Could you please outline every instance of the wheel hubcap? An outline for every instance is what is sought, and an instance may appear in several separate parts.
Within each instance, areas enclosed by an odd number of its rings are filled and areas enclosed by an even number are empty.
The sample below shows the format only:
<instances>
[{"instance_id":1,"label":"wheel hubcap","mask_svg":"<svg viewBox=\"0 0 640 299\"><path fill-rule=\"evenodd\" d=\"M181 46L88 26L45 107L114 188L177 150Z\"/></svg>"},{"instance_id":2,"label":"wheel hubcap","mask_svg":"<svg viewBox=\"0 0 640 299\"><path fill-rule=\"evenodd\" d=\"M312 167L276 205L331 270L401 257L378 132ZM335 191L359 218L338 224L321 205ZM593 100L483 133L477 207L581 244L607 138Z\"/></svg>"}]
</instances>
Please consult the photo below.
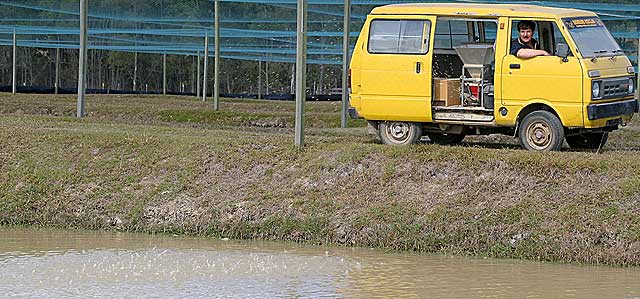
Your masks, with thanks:
<instances>
[{"instance_id":1,"label":"wheel hubcap","mask_svg":"<svg viewBox=\"0 0 640 299\"><path fill-rule=\"evenodd\" d=\"M387 136L389 136L392 140L396 142L401 143L405 141L409 138L410 134L410 128L408 124L399 122L388 123L390 124L387 127Z\"/></svg>"},{"instance_id":2,"label":"wheel hubcap","mask_svg":"<svg viewBox=\"0 0 640 299\"><path fill-rule=\"evenodd\" d=\"M535 122L530 125L527 129L527 137L529 145L536 149L544 149L548 147L551 143L553 138L551 129L548 124L541 122Z\"/></svg>"}]
</instances>

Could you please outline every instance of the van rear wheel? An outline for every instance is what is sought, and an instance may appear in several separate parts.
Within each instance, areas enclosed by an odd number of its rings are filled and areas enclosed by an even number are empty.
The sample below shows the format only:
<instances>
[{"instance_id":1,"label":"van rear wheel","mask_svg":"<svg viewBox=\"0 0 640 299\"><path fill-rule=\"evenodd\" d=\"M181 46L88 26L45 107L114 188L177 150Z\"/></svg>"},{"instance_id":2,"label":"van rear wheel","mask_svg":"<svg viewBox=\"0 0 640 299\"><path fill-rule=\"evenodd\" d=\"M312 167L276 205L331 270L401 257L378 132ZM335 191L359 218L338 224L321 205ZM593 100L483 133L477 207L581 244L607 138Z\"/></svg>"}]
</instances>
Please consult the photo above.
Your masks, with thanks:
<instances>
[{"instance_id":1,"label":"van rear wheel","mask_svg":"<svg viewBox=\"0 0 640 299\"><path fill-rule=\"evenodd\" d=\"M567 135L566 140L569 146L574 149L585 149L593 151L597 150L607 142L608 138L608 132L602 132L598 133L584 133L576 135L568 136Z\"/></svg>"},{"instance_id":2,"label":"van rear wheel","mask_svg":"<svg viewBox=\"0 0 640 299\"><path fill-rule=\"evenodd\" d=\"M380 122L378 126L378 130L380 137L381 141L385 144L390 145L407 145L417 143L420 139L422 135L422 128L420 124L407 122Z\"/></svg>"},{"instance_id":3,"label":"van rear wheel","mask_svg":"<svg viewBox=\"0 0 640 299\"><path fill-rule=\"evenodd\" d=\"M525 116L521 124L519 131L519 139L522 146L527 150L546 151L558 151L560 150L564 140L564 129L558 117L548 111L541 110L533 112Z\"/></svg>"}]
</instances>

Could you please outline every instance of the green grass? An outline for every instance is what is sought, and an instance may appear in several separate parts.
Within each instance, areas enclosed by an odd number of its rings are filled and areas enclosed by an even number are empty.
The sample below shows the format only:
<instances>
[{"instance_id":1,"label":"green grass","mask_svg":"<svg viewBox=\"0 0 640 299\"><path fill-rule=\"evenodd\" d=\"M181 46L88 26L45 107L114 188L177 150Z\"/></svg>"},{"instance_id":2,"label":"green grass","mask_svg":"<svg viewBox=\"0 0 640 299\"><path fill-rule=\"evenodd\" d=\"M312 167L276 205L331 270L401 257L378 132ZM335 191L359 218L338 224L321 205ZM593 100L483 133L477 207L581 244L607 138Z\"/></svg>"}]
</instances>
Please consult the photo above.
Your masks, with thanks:
<instances>
[{"instance_id":1,"label":"green grass","mask_svg":"<svg viewBox=\"0 0 640 299\"><path fill-rule=\"evenodd\" d=\"M211 102L204 102L193 97L168 96L164 97L151 96L101 95L89 95L86 106L89 117L96 120L129 123L161 124L182 123L211 127L227 126L293 128L294 124L295 103L287 101L245 100L221 99L221 111L213 111ZM0 114L21 114L74 117L76 112L76 100L73 96L65 95L22 95L0 94L0 100L3 104L0 108ZM340 128L340 102L306 102L306 126L314 128ZM349 127L366 127L366 121L348 119Z\"/></svg>"},{"instance_id":2,"label":"green grass","mask_svg":"<svg viewBox=\"0 0 640 299\"><path fill-rule=\"evenodd\" d=\"M514 148L512 138L491 136L468 138L462 146L417 145L408 147L392 147L376 144L363 127L336 129L338 103L309 103L310 119L318 122L307 130L306 147L299 151L294 146L291 125L292 102L223 100L221 112L193 99L176 97L121 97L89 96L89 117L80 120L70 116L75 106L72 98L62 96L26 95L15 97L3 94L0 122L0 221L4 225L26 224L61 227L195 234L236 238L252 238L379 247L389 249L621 265L640 265L640 141L635 123L612 134L603 154L578 152L534 153ZM284 126L258 126L274 119L282 120Z\"/></svg>"}]
</instances>

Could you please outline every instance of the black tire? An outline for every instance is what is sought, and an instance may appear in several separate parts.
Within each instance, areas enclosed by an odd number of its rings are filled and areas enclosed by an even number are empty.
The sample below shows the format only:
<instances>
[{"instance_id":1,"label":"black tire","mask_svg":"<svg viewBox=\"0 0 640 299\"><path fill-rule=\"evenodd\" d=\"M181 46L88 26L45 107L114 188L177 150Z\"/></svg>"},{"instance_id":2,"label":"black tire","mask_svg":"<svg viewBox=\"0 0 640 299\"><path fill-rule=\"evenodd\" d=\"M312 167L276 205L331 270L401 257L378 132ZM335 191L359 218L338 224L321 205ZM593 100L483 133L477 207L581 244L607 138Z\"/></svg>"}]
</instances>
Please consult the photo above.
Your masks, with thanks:
<instances>
[{"instance_id":1,"label":"black tire","mask_svg":"<svg viewBox=\"0 0 640 299\"><path fill-rule=\"evenodd\" d=\"M422 128L420 124L407 122L380 122L378 126L378 130L380 139L383 143L389 145L406 145L413 144L418 142L422 136Z\"/></svg>"},{"instance_id":2,"label":"black tire","mask_svg":"<svg viewBox=\"0 0 640 299\"><path fill-rule=\"evenodd\" d=\"M519 128L519 139L521 144L524 149L538 151L558 151L561 149L564 139L564 128L557 116L548 111L541 110L539 111L535 111L525 116Z\"/></svg>"},{"instance_id":3,"label":"black tire","mask_svg":"<svg viewBox=\"0 0 640 299\"><path fill-rule=\"evenodd\" d=\"M427 135L431 141L433 143L442 145L459 144L465 138L465 134L455 134L433 133L428 133Z\"/></svg>"},{"instance_id":4,"label":"black tire","mask_svg":"<svg viewBox=\"0 0 640 299\"><path fill-rule=\"evenodd\" d=\"M608 139L608 132L601 132L597 133L583 133L566 137L567 144L574 149L586 149L592 151L597 151L600 147L605 145Z\"/></svg>"}]
</instances>

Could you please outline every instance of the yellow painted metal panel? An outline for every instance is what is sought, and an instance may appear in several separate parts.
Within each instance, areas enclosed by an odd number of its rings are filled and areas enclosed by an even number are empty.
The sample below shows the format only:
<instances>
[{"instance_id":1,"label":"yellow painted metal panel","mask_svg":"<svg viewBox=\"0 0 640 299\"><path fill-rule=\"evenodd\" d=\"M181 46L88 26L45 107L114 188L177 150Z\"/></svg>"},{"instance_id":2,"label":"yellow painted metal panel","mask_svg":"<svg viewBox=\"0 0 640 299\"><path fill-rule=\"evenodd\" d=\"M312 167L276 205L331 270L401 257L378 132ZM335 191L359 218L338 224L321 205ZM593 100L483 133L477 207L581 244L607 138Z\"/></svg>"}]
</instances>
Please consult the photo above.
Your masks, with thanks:
<instances>
[{"instance_id":1,"label":"yellow painted metal panel","mask_svg":"<svg viewBox=\"0 0 640 299\"><path fill-rule=\"evenodd\" d=\"M587 59L582 59L582 63L585 68L585 74L588 74L588 71L599 71L600 75L600 78L615 77L632 76L634 75L627 72L628 67L633 66L627 56L617 56L613 58L606 57L600 58L594 60L589 58Z\"/></svg>"},{"instance_id":2,"label":"yellow painted metal panel","mask_svg":"<svg viewBox=\"0 0 640 299\"><path fill-rule=\"evenodd\" d=\"M359 79L357 83L360 91L361 105L358 111L365 119L378 120L417 121L428 122L432 120L431 109L432 90L431 86L432 76L431 64L432 60L432 43L429 42L426 54L377 54L368 52L367 38L364 37L362 46L359 50L360 60ZM370 18L362 32L361 36L368 34L372 20L385 18L397 20L426 20L430 22L429 28L433 28L435 17L417 16L401 16ZM433 29L428 32L429 41L433 41Z\"/></svg>"},{"instance_id":3,"label":"yellow painted metal panel","mask_svg":"<svg viewBox=\"0 0 640 299\"><path fill-rule=\"evenodd\" d=\"M512 55L508 55L503 59L502 68L502 106L521 106L533 103L546 103L556 110L564 126L581 126L583 122L582 108L583 80L582 71L578 58L570 57L568 62L562 62L562 58L551 56L542 56L529 59L522 59ZM516 69L512 65L519 65L521 69Z\"/></svg>"},{"instance_id":4,"label":"yellow painted metal panel","mask_svg":"<svg viewBox=\"0 0 640 299\"><path fill-rule=\"evenodd\" d=\"M361 66L363 46L363 36L366 36L365 31L368 35L368 28L362 28L362 32L358 38L350 62L350 70L349 68L351 85L350 94L350 98L349 102L350 106L355 108L357 111L361 111L361 93L362 89L361 80Z\"/></svg>"},{"instance_id":5,"label":"yellow painted metal panel","mask_svg":"<svg viewBox=\"0 0 640 299\"><path fill-rule=\"evenodd\" d=\"M575 57L568 57L566 62L563 58L555 56L540 56L527 59L522 59L508 53L502 58L501 71L502 80L501 93L501 104L519 110L533 103L540 103L550 106L558 115L564 126L575 127L584 125L583 104L583 71L579 59ZM515 124L514 114L510 119L499 118L503 120ZM538 21L555 21L542 19Z\"/></svg>"}]
</instances>

